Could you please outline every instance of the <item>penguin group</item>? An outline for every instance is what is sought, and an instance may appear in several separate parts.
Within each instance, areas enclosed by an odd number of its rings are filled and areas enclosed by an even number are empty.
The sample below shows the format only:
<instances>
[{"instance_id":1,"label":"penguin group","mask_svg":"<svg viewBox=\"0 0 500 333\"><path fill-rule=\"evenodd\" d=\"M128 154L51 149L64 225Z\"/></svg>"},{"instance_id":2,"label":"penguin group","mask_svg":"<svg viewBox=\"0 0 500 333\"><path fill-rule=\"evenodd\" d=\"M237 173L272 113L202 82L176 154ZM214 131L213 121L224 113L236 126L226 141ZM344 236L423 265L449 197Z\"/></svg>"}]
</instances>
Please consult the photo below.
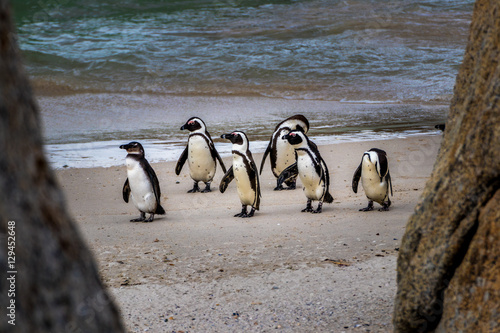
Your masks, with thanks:
<instances>
[{"instance_id":1,"label":"penguin group","mask_svg":"<svg viewBox=\"0 0 500 333\"><path fill-rule=\"evenodd\" d=\"M274 175L277 179L286 168L295 163L295 148L283 137L291 131L298 130L307 135L309 128L309 123L306 117L302 115L295 115L286 119L277 125L272 135L268 145L264 153L261 164L259 174L261 174L264 166L265 161L267 156L270 155L270 162L273 175ZM296 189L296 177L287 179L285 182L287 189ZM283 188L282 184L278 184L274 190L282 190Z\"/></svg>"},{"instance_id":2,"label":"penguin group","mask_svg":"<svg viewBox=\"0 0 500 333\"><path fill-rule=\"evenodd\" d=\"M294 115L279 123L272 134L258 170L249 147L250 143L246 134L240 130L221 135L222 139L229 140L232 144L232 164L227 170L202 119L195 117L190 118L179 130L189 130L187 144L179 158L174 171L178 176L187 161L190 176L194 183L188 193L200 192L204 193L211 192L211 185L217 169L217 161L224 173L219 186L219 191L223 194L234 179L237 191L243 209L235 217L250 218L260 207L261 190L259 176L262 172L267 156L269 156L272 174L276 177L276 191L287 189L292 190L296 188L297 179L300 179L307 202L302 212L321 213L323 203L332 203L334 199L330 192L330 177L327 165L321 155L317 146L307 135L309 128L309 121L302 115ZM146 159L144 149L140 143L134 141L119 147L127 151L126 161L127 178L123 187L123 200L128 203L130 197L140 213L140 218L129 220L133 222L152 222L156 214L166 214L161 204L161 194L158 179L153 169ZM373 148L363 153L360 164L353 174L352 189L356 194L360 179L369 205L359 211L369 211L374 209L374 201L381 205L380 211L388 211L391 204L389 196L392 195L392 182L389 170L387 154L383 149ZM205 183L205 189L200 189L199 182ZM313 208L313 200L318 202L316 209ZM146 220L145 213L151 214Z\"/></svg>"}]
</instances>

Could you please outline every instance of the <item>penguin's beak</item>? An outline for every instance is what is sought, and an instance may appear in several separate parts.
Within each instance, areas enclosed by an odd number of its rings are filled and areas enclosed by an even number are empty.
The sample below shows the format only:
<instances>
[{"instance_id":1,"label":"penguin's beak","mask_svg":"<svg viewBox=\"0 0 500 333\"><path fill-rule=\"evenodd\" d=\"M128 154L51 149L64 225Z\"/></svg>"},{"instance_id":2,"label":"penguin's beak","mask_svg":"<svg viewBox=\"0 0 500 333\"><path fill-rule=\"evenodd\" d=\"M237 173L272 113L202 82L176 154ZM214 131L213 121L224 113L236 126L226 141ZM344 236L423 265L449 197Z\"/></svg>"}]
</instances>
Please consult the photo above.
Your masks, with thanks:
<instances>
[{"instance_id":1,"label":"penguin's beak","mask_svg":"<svg viewBox=\"0 0 500 333\"><path fill-rule=\"evenodd\" d=\"M222 139L226 139L230 140L231 134L225 134L221 135L221 137Z\"/></svg>"},{"instance_id":2,"label":"penguin's beak","mask_svg":"<svg viewBox=\"0 0 500 333\"><path fill-rule=\"evenodd\" d=\"M118 148L123 149L124 149L128 151L129 149L133 149L133 148L137 147L137 143L136 142L132 142L127 144L122 145Z\"/></svg>"},{"instance_id":3,"label":"penguin's beak","mask_svg":"<svg viewBox=\"0 0 500 333\"><path fill-rule=\"evenodd\" d=\"M181 130L185 130L186 128L186 124L185 124L179 129Z\"/></svg>"}]
</instances>

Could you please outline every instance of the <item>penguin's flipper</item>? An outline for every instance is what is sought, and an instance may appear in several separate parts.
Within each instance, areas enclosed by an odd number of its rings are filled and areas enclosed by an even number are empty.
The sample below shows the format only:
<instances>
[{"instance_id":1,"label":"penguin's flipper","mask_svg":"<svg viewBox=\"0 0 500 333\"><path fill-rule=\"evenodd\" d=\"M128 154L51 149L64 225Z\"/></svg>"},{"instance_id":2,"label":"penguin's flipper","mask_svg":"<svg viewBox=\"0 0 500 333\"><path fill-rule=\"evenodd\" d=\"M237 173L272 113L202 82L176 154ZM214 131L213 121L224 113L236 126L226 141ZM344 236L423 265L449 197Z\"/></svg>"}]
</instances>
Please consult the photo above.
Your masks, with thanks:
<instances>
[{"instance_id":1,"label":"penguin's flipper","mask_svg":"<svg viewBox=\"0 0 500 333\"><path fill-rule=\"evenodd\" d=\"M263 169L264 164L268 154L270 153L271 149L272 141L270 141L262 158L259 174L261 174Z\"/></svg>"},{"instance_id":2,"label":"penguin's flipper","mask_svg":"<svg viewBox=\"0 0 500 333\"><path fill-rule=\"evenodd\" d=\"M218 153L217 154L217 158L222 169L224 173L227 171L227 170L224 164L222 159Z\"/></svg>"},{"instance_id":3,"label":"penguin's flipper","mask_svg":"<svg viewBox=\"0 0 500 333\"><path fill-rule=\"evenodd\" d=\"M378 170L380 171L379 177L380 175L381 179L388 173L388 162L386 154L380 154L380 153L378 154L380 166Z\"/></svg>"},{"instance_id":4,"label":"penguin's flipper","mask_svg":"<svg viewBox=\"0 0 500 333\"><path fill-rule=\"evenodd\" d=\"M331 196L328 192L328 191L330 184L330 178L328 168L326 164L322 158L321 161L321 165L322 173L322 177L324 177L325 181L326 192ZM330 202L329 202L327 203L332 203ZM332 200L333 202L333 197Z\"/></svg>"},{"instance_id":5,"label":"penguin's flipper","mask_svg":"<svg viewBox=\"0 0 500 333\"><path fill-rule=\"evenodd\" d=\"M356 192L357 194L359 180L360 180L362 169L362 161L356 170L353 176L352 183L352 188L355 194Z\"/></svg>"},{"instance_id":6,"label":"penguin's flipper","mask_svg":"<svg viewBox=\"0 0 500 333\"><path fill-rule=\"evenodd\" d=\"M295 162L284 170L282 172L279 176L278 179L277 183L278 187L281 186L282 186L283 182L284 182L292 178L297 177L298 173L298 167L296 162Z\"/></svg>"},{"instance_id":7,"label":"penguin's flipper","mask_svg":"<svg viewBox=\"0 0 500 333\"><path fill-rule=\"evenodd\" d=\"M161 214L166 214L166 213L163 207L159 204L158 204L156 209L154 213L154 214L158 214L163 215Z\"/></svg>"},{"instance_id":8,"label":"penguin's flipper","mask_svg":"<svg viewBox=\"0 0 500 333\"><path fill-rule=\"evenodd\" d=\"M326 192L324 196L323 201L327 203L332 203L334 199L331 194L327 191Z\"/></svg>"},{"instance_id":9,"label":"penguin's flipper","mask_svg":"<svg viewBox=\"0 0 500 333\"><path fill-rule=\"evenodd\" d=\"M152 185L157 204L157 208L155 212L155 214L165 214L165 212L160 203L161 199L161 193L158 179L155 172L152 167L151 167L147 161L145 161L146 165L145 169Z\"/></svg>"},{"instance_id":10,"label":"penguin's flipper","mask_svg":"<svg viewBox=\"0 0 500 333\"><path fill-rule=\"evenodd\" d=\"M122 192L123 194L123 198L126 203L128 203L131 190L130 187L128 178L127 178L124 184Z\"/></svg>"},{"instance_id":11,"label":"penguin's flipper","mask_svg":"<svg viewBox=\"0 0 500 333\"><path fill-rule=\"evenodd\" d=\"M231 166L227 172L225 174L221 180L220 184L219 189L221 193L224 193L227 188L229 184L234 178L233 167Z\"/></svg>"},{"instance_id":12,"label":"penguin's flipper","mask_svg":"<svg viewBox=\"0 0 500 333\"><path fill-rule=\"evenodd\" d=\"M386 179L390 187L391 192L391 196L393 196L392 182L391 178L390 173L391 172L387 171ZM390 204L390 199L389 202Z\"/></svg>"},{"instance_id":13,"label":"penguin's flipper","mask_svg":"<svg viewBox=\"0 0 500 333\"><path fill-rule=\"evenodd\" d=\"M254 209L259 210L260 204L261 193L260 188L260 184L259 177L257 171L258 171L252 155L251 152L247 152L249 153L251 170L249 170L249 177L254 180L251 185L254 190L256 194L256 196L253 207L251 208Z\"/></svg>"},{"instance_id":14,"label":"penguin's flipper","mask_svg":"<svg viewBox=\"0 0 500 333\"><path fill-rule=\"evenodd\" d=\"M325 179L325 184L328 188L329 184L329 175L327 166L323 159L321 158L319 161L319 163L315 165L316 170L319 175L320 175L320 179L318 185L320 184L322 179Z\"/></svg>"},{"instance_id":15,"label":"penguin's flipper","mask_svg":"<svg viewBox=\"0 0 500 333\"><path fill-rule=\"evenodd\" d=\"M182 153L176 165L175 171L176 175L179 175L188 157L188 146L186 146L186 147Z\"/></svg>"},{"instance_id":16,"label":"penguin's flipper","mask_svg":"<svg viewBox=\"0 0 500 333\"><path fill-rule=\"evenodd\" d=\"M224 164L222 159L217 151L212 141L209 146L210 151L213 159L215 160L216 159L218 160L221 167L224 173L226 173L226 168Z\"/></svg>"},{"instance_id":17,"label":"penguin's flipper","mask_svg":"<svg viewBox=\"0 0 500 333\"><path fill-rule=\"evenodd\" d=\"M326 164L322 158L318 148L316 144L308 139L307 138L308 146L316 157L312 159L315 170L318 175L320 175L320 179L323 179L324 171L325 170L327 170Z\"/></svg>"},{"instance_id":18,"label":"penguin's flipper","mask_svg":"<svg viewBox=\"0 0 500 333\"><path fill-rule=\"evenodd\" d=\"M376 161L375 166L378 174L380 178L381 183L383 179L388 171L388 165L387 154L384 150L377 148L373 148L368 151L370 152L376 152L378 159L378 164Z\"/></svg>"}]
</instances>

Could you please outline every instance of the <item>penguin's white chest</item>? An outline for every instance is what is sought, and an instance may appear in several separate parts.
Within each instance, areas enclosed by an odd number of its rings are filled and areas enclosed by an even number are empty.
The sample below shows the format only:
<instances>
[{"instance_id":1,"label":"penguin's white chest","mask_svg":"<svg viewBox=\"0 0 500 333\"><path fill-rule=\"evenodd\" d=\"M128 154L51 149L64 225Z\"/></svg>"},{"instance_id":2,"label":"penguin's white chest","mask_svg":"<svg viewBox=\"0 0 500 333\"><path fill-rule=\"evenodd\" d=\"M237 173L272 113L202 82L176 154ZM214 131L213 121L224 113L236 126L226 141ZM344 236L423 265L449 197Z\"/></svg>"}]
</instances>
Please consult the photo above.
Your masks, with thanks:
<instances>
[{"instance_id":1,"label":"penguin's white chest","mask_svg":"<svg viewBox=\"0 0 500 333\"><path fill-rule=\"evenodd\" d=\"M274 170L275 175L280 175L282 171L295 162L295 154L293 146L290 145L287 140L283 140L281 137L288 131L282 131L278 132L278 136L275 147L276 151L276 166Z\"/></svg>"},{"instance_id":2,"label":"penguin's white chest","mask_svg":"<svg viewBox=\"0 0 500 333\"><path fill-rule=\"evenodd\" d=\"M315 169L314 164L311 158L308 153L301 151L297 155L297 165L300 179L303 185L303 189L305 194L308 199L315 200L321 200L325 191L325 183L320 174L317 173Z\"/></svg>"},{"instance_id":3,"label":"penguin's white chest","mask_svg":"<svg viewBox=\"0 0 500 333\"><path fill-rule=\"evenodd\" d=\"M386 200L388 193L388 185L384 177L381 181L376 169L375 165L371 162L363 161L362 168L361 179L362 185L366 195L369 199L381 204Z\"/></svg>"},{"instance_id":4,"label":"penguin's white chest","mask_svg":"<svg viewBox=\"0 0 500 333\"><path fill-rule=\"evenodd\" d=\"M190 173L191 178L196 181L211 182L215 174L216 168L216 163L211 154L211 152L208 144L204 137L200 135L193 135L189 137L188 146L188 161Z\"/></svg>"},{"instance_id":5,"label":"penguin's white chest","mask_svg":"<svg viewBox=\"0 0 500 333\"><path fill-rule=\"evenodd\" d=\"M154 212L156 209L156 200L151 182L146 172L141 166L139 162L132 158L126 158L127 176L129 181L129 185L131 190L131 197L133 202L137 209L143 212L150 213Z\"/></svg>"},{"instance_id":6,"label":"penguin's white chest","mask_svg":"<svg viewBox=\"0 0 500 333\"><path fill-rule=\"evenodd\" d=\"M233 153L233 172L235 180L236 180L237 190L240 200L243 205L253 205L256 199L256 194L251 185L253 180L249 176L247 168L244 160L242 156Z\"/></svg>"}]
</instances>

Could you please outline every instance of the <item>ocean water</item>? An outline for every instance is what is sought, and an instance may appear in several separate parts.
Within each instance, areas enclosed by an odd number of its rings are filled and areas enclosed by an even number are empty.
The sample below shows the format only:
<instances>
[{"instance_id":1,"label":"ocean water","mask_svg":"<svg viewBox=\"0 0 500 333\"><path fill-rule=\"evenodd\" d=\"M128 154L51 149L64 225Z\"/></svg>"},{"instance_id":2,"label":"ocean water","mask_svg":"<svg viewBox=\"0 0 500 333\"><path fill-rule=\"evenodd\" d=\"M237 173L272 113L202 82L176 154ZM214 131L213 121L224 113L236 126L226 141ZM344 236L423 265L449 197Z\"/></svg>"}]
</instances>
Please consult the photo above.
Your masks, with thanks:
<instances>
[{"instance_id":1,"label":"ocean water","mask_svg":"<svg viewBox=\"0 0 500 333\"><path fill-rule=\"evenodd\" d=\"M119 151L115 162L116 145L133 140L144 142L154 161L174 159L187 135L178 129L190 117L196 115L206 120L213 137L237 129L245 129L259 151L277 122L296 113L306 114L312 124L311 135L321 141L369 139L433 132L435 123L444 122L458 69L463 57L474 0L368 0L252 1L248 0L182 1L140 0L24 0L13 2L20 45L28 72L36 89L43 117L48 154L56 167L104 166L122 163Z\"/></svg>"}]
</instances>

